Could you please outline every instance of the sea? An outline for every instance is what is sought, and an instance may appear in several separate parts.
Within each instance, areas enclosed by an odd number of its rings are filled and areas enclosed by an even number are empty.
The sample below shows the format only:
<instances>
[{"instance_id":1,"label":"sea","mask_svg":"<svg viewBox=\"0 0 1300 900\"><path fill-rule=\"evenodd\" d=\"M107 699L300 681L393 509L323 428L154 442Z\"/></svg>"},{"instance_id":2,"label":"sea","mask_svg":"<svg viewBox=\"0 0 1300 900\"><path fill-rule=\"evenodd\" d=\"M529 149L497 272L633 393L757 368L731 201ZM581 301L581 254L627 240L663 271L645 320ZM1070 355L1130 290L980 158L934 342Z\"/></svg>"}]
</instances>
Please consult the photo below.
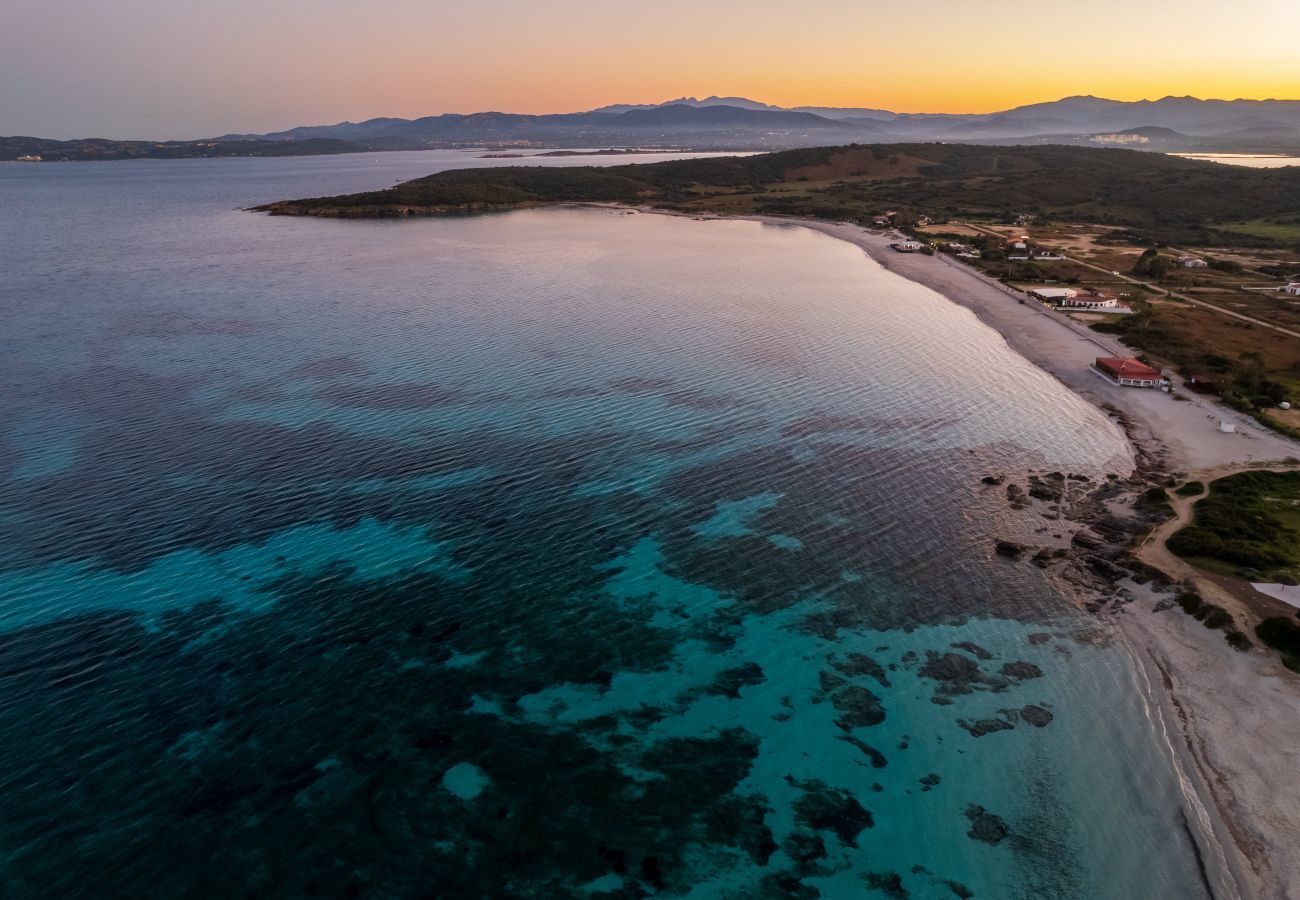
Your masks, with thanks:
<instances>
[{"instance_id":1,"label":"sea","mask_svg":"<svg viewBox=\"0 0 1300 900\"><path fill-rule=\"evenodd\" d=\"M260 202L378 188L444 168L512 162L437 151L318 157L0 165L0 894L6 897L1191 898L1228 894L1141 675L1126 649L1035 566L998 557L993 544L1011 528L1004 487L982 477L1056 471L1100 481L1133 465L1120 430L957 304L883 269L851 244L793 226L570 207L396 222L274 218L242 210ZM627 159L569 156L535 161L552 166ZM1060 534L1062 523L1046 516L1035 531Z\"/></svg>"},{"instance_id":2,"label":"sea","mask_svg":"<svg viewBox=\"0 0 1300 900\"><path fill-rule=\"evenodd\" d=\"M1280 154L1218 153L1171 153L1167 155L1202 161L1208 161L1230 165L1254 168L1281 168L1295 166L1300 166L1300 157Z\"/></svg>"}]
</instances>

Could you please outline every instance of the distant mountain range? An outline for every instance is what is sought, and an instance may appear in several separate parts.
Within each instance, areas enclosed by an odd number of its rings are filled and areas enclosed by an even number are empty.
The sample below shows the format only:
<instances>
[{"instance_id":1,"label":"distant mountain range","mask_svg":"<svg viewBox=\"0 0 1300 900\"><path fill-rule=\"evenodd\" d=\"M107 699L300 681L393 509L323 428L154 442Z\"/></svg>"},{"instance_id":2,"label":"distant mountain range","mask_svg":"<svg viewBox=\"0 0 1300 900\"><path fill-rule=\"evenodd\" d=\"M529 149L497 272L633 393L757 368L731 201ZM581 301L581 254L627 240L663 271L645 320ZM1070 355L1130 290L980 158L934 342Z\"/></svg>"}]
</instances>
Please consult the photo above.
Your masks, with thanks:
<instances>
[{"instance_id":1,"label":"distant mountain range","mask_svg":"<svg viewBox=\"0 0 1300 900\"><path fill-rule=\"evenodd\" d=\"M1081 95L987 114L917 114L867 108L805 107L783 108L740 97L710 97L687 97L656 104L618 104L584 112L543 115L501 113L447 114L412 119L388 118L301 127L264 134L231 134L194 142L104 141L46 141L36 138L0 138L0 160L39 155L44 159L251 155L479 147L558 148L609 146L727 150L759 150L857 142L926 141L977 143L1043 143L1125 147L1164 151L1300 152L1300 100L1204 100L1181 96L1130 102Z\"/></svg>"}]
</instances>

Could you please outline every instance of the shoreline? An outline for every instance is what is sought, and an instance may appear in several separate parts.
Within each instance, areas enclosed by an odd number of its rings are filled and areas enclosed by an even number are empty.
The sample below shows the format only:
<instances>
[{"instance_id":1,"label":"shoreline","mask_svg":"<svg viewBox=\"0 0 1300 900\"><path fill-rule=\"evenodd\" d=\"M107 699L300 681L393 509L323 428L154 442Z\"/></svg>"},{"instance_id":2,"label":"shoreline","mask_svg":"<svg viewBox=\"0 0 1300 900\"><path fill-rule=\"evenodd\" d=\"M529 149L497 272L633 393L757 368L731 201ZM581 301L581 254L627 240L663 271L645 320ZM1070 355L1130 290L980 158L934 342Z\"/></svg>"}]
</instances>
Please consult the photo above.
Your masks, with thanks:
<instances>
[{"instance_id":1,"label":"shoreline","mask_svg":"<svg viewBox=\"0 0 1300 900\"><path fill-rule=\"evenodd\" d=\"M1157 611L1158 597L1145 589L1138 598L1105 617L1134 660L1136 677L1144 681L1151 711L1185 787L1188 811L1212 846L1198 848L1222 889L1235 890L1236 897L1295 897L1300 871L1293 849L1300 827L1300 790L1276 782L1280 773L1295 771L1300 749L1300 682L1269 653L1233 651L1217 632L1208 630L1176 608ZM856 226L759 216L744 218L769 224L800 225L858 246L882 268L934 290L998 332L1015 351L1115 419L1117 411L1134 451L1138 470L1172 470L1194 479L1255 467L1300 454L1300 448L1245 416L1205 398L1177 401L1160 391L1113 386L1089 370L1092 356L1133 355L1133 351L1035 303L1018 303L1019 297L1001 285L942 256L900 254L887 247L891 239ZM1237 424L1237 434L1218 432L1219 419ZM1165 572L1172 582L1195 572L1189 568ZM1227 607L1240 612L1240 602Z\"/></svg>"},{"instance_id":2,"label":"shoreline","mask_svg":"<svg viewBox=\"0 0 1300 900\"><path fill-rule=\"evenodd\" d=\"M1243 654L1231 649L1219 632L1208 630L1142 579L1114 578L1104 585L1075 558L1071 573L1057 572L1057 580L1107 625L1133 659L1135 680L1184 789L1186 828L1198 855L1206 888L1215 897L1300 898L1300 862L1293 850L1300 832L1300 785L1285 776L1300 764L1300 678L1286 670L1274 654L1256 649ZM1193 395L1178 400L1157 390L1119 387L1097 376L1090 367L1095 356L1134 356L1133 350L1035 302L1020 303L1021 294L941 255L899 254L888 247L893 238L852 224L773 216L694 215L638 206L640 212L807 228L852 244L884 269L935 291L999 333L1011 349L1104 412L1123 431L1133 451L1135 468L1128 491L1111 501L1131 505L1144 487L1176 472L1184 478L1207 480L1247 468L1263 468L1300 455L1300 446L1209 398ZM1163 537L1132 552L1134 560L1162 573L1171 585L1191 580L1213 597L1226 593L1189 566L1173 567L1151 557L1148 547L1163 547ZM1239 616L1246 606L1236 599L1221 604ZM1079 534L1090 533L1087 517L1073 521ZM1236 433L1220 432L1220 419L1237 425ZM629 208L620 204L577 204L605 208Z\"/></svg>"}]
</instances>

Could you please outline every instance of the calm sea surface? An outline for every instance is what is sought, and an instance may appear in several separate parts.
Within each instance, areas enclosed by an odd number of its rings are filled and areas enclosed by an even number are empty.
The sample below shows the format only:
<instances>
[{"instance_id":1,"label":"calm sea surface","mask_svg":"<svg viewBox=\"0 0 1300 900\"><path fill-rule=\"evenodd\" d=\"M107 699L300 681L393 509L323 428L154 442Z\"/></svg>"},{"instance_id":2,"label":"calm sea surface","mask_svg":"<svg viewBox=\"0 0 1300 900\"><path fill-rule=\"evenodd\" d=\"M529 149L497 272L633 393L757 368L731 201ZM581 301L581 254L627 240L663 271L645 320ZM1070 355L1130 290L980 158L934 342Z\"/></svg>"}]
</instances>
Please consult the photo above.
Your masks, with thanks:
<instances>
[{"instance_id":1,"label":"calm sea surface","mask_svg":"<svg viewBox=\"0 0 1300 900\"><path fill-rule=\"evenodd\" d=\"M1293 166L1300 166L1300 157L1285 156L1265 154L1186 153L1171 153L1170 155L1191 159L1216 162L1224 164L1256 168L1279 168Z\"/></svg>"},{"instance_id":2,"label":"calm sea surface","mask_svg":"<svg viewBox=\"0 0 1300 900\"><path fill-rule=\"evenodd\" d=\"M1034 568L994 557L1005 501L980 475L1034 468L1100 476L1129 466L1123 438L1104 417L1018 356L963 308L882 270L850 245L802 229L574 209L392 223L270 218L238 211L260 201L373 188L475 159L469 153L393 154L317 158L0 166L0 879L5 897L95 896L1191 898L1205 895L1174 769L1128 660Z\"/></svg>"}]
</instances>

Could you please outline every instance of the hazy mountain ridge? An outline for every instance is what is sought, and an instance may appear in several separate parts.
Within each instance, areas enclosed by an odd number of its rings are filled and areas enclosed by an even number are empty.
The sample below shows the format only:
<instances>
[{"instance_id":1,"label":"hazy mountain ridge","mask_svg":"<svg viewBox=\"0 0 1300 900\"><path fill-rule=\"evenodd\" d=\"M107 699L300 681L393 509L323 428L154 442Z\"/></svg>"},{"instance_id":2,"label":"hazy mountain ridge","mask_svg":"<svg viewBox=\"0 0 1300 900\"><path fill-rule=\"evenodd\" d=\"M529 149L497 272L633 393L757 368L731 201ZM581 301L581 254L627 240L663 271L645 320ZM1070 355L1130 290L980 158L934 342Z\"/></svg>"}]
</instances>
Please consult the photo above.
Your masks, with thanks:
<instances>
[{"instance_id":1,"label":"hazy mountain ridge","mask_svg":"<svg viewBox=\"0 0 1300 900\"><path fill-rule=\"evenodd\" d=\"M50 141L37 138L0 138L0 160L35 156L52 160L195 156L278 155L469 147L571 148L605 146L715 150L772 150L851 142L1047 143L1101 146L1119 144L1151 151L1300 153L1300 100L1205 100L1180 96L1130 102L1080 95L986 114L902 113L868 108L806 107L783 108L745 98L712 96L702 99L686 97L658 104L620 104L583 112L537 115L490 111L468 114L451 113L417 118L380 117L359 122L304 126L263 134L230 134L198 141Z\"/></svg>"},{"instance_id":2,"label":"hazy mountain ridge","mask_svg":"<svg viewBox=\"0 0 1300 900\"><path fill-rule=\"evenodd\" d=\"M953 140L1029 138L1046 135L1070 134L1081 137L1155 127L1168 129L1187 138L1210 138L1257 129L1274 139L1300 137L1300 100L1204 100L1188 97L1167 97L1159 100L1119 101L1090 96L1077 96L985 114L897 112L877 109L803 106L784 108L744 98L711 96L701 100L690 96L657 104L617 104L582 113L542 115L514 115L501 113L451 114L408 120L386 118L357 123L296 128L260 136L272 140L299 140L307 137L352 140L399 136L417 140L494 138L513 128L513 137L522 140L574 130L615 132L655 126L704 131L710 128L828 130L846 126L881 138Z\"/></svg>"}]
</instances>

